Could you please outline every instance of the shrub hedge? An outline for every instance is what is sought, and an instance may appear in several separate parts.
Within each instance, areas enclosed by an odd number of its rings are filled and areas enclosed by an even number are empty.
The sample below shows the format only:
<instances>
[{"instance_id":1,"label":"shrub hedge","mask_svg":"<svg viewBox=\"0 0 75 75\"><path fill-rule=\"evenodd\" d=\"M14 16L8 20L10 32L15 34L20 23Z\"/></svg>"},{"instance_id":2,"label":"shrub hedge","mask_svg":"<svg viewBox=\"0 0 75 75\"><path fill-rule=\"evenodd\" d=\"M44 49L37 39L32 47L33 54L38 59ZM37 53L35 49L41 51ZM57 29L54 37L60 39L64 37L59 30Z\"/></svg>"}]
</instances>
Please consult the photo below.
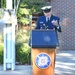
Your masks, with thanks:
<instances>
[{"instance_id":1,"label":"shrub hedge","mask_svg":"<svg viewBox=\"0 0 75 75\"><path fill-rule=\"evenodd\" d=\"M29 32L25 32L25 33L21 30L19 30L16 34L16 38L15 42L16 40L15 44L16 58L16 62L18 62L20 64L31 64L31 49L28 44L29 36ZM4 45L2 44L0 44L0 64L3 64L3 57Z\"/></svg>"},{"instance_id":2,"label":"shrub hedge","mask_svg":"<svg viewBox=\"0 0 75 75\"><path fill-rule=\"evenodd\" d=\"M30 49L28 45L29 44L23 43L16 43L16 61L20 63L21 64L30 64L31 60L31 54Z\"/></svg>"},{"instance_id":3,"label":"shrub hedge","mask_svg":"<svg viewBox=\"0 0 75 75\"><path fill-rule=\"evenodd\" d=\"M24 32L21 30L19 30L16 35L16 61L20 63L21 64L30 64L31 62L31 49L28 44L29 38L29 31Z\"/></svg>"},{"instance_id":4,"label":"shrub hedge","mask_svg":"<svg viewBox=\"0 0 75 75\"><path fill-rule=\"evenodd\" d=\"M4 50L3 44L0 44L0 64L3 64L3 48Z\"/></svg>"}]
</instances>

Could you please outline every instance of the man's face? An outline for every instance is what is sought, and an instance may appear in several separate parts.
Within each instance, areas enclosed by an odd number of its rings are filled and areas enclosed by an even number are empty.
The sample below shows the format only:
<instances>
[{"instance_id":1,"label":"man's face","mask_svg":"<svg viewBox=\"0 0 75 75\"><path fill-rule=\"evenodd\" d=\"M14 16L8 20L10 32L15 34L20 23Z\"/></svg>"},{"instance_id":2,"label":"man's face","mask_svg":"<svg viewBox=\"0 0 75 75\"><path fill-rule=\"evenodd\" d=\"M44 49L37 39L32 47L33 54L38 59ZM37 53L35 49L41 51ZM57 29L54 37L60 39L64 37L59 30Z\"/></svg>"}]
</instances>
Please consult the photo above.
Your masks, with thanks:
<instances>
[{"instance_id":1,"label":"man's face","mask_svg":"<svg viewBox=\"0 0 75 75\"><path fill-rule=\"evenodd\" d=\"M49 12L44 12L44 14L48 19L51 15L51 11Z\"/></svg>"}]
</instances>

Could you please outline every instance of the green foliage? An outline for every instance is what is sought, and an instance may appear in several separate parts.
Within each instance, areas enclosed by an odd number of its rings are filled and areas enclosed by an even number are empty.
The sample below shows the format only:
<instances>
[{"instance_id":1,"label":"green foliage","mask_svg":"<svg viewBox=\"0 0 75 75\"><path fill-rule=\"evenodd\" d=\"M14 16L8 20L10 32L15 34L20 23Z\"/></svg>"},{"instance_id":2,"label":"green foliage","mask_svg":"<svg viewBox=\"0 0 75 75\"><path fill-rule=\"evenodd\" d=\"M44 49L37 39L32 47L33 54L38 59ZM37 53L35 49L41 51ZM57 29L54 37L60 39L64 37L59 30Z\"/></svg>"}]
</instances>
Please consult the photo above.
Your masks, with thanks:
<instances>
[{"instance_id":1,"label":"green foliage","mask_svg":"<svg viewBox=\"0 0 75 75\"><path fill-rule=\"evenodd\" d=\"M41 7L45 5L46 4L46 0L21 0L18 11L17 15L18 17L18 22L22 24L23 25L28 25L29 24L29 20L30 18L29 19L30 15L32 15L34 13L38 13L38 15L41 11Z\"/></svg>"},{"instance_id":2,"label":"green foliage","mask_svg":"<svg viewBox=\"0 0 75 75\"><path fill-rule=\"evenodd\" d=\"M6 0L3 0L2 8L6 8Z\"/></svg>"},{"instance_id":3,"label":"green foliage","mask_svg":"<svg viewBox=\"0 0 75 75\"><path fill-rule=\"evenodd\" d=\"M0 64L3 64L3 48L4 50L3 44L0 44Z\"/></svg>"},{"instance_id":4,"label":"green foliage","mask_svg":"<svg viewBox=\"0 0 75 75\"><path fill-rule=\"evenodd\" d=\"M42 12L41 11L41 7L45 5L46 4L46 0L25 0L24 4L26 4L26 5L22 7L30 9L30 12L31 14L35 12L38 13Z\"/></svg>"},{"instance_id":5,"label":"green foliage","mask_svg":"<svg viewBox=\"0 0 75 75\"><path fill-rule=\"evenodd\" d=\"M20 29L16 34L16 43L19 43L17 42L22 43L28 43L29 37L29 32L25 31L27 32L24 32Z\"/></svg>"},{"instance_id":6,"label":"green foliage","mask_svg":"<svg viewBox=\"0 0 75 75\"><path fill-rule=\"evenodd\" d=\"M0 44L3 43L3 33L0 33Z\"/></svg>"},{"instance_id":7,"label":"green foliage","mask_svg":"<svg viewBox=\"0 0 75 75\"><path fill-rule=\"evenodd\" d=\"M3 11L4 10L0 9L0 20L3 16Z\"/></svg>"},{"instance_id":8,"label":"green foliage","mask_svg":"<svg viewBox=\"0 0 75 75\"><path fill-rule=\"evenodd\" d=\"M28 18L20 17L20 19L18 20L22 25L26 25L29 24L29 19Z\"/></svg>"},{"instance_id":9,"label":"green foliage","mask_svg":"<svg viewBox=\"0 0 75 75\"><path fill-rule=\"evenodd\" d=\"M3 64L3 50L4 52L3 48L4 50L3 41L3 36L1 32L0 34L0 64Z\"/></svg>"},{"instance_id":10,"label":"green foliage","mask_svg":"<svg viewBox=\"0 0 75 75\"><path fill-rule=\"evenodd\" d=\"M30 64L31 60L30 52L31 54L30 49L28 45L29 44L23 43L16 43L16 61L20 63L21 64Z\"/></svg>"},{"instance_id":11,"label":"green foliage","mask_svg":"<svg viewBox=\"0 0 75 75\"><path fill-rule=\"evenodd\" d=\"M18 30L20 31L16 34L16 61L20 63L21 64L30 64L31 60L31 52L30 48L28 44L29 36L29 32L23 33L22 30Z\"/></svg>"},{"instance_id":12,"label":"green foliage","mask_svg":"<svg viewBox=\"0 0 75 75\"><path fill-rule=\"evenodd\" d=\"M26 25L29 24L29 10L28 10L24 8L19 7L18 13L17 14L18 18L18 22L22 24L22 25Z\"/></svg>"},{"instance_id":13,"label":"green foliage","mask_svg":"<svg viewBox=\"0 0 75 75\"><path fill-rule=\"evenodd\" d=\"M31 49L28 44L29 38L29 32L25 32L25 33L21 30L19 30L16 34L16 42L15 46L16 50L16 61L20 63L21 64L30 64L31 62ZM3 64L3 51L4 47L2 42L3 38L2 40L2 35L0 35L0 64Z\"/></svg>"}]
</instances>

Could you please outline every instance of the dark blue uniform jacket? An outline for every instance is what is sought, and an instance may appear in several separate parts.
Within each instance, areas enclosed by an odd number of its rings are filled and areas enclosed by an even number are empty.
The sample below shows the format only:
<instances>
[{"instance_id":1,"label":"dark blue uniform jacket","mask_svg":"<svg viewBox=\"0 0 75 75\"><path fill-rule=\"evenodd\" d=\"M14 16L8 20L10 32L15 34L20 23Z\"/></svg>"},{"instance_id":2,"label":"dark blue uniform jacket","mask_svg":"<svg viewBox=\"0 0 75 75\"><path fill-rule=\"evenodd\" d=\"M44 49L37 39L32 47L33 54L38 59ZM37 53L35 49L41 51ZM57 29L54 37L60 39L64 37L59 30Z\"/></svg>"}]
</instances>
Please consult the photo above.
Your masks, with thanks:
<instances>
[{"instance_id":1,"label":"dark blue uniform jacket","mask_svg":"<svg viewBox=\"0 0 75 75\"><path fill-rule=\"evenodd\" d=\"M59 22L60 19L58 17L51 15L49 22L46 21L46 17L44 16L40 16L37 21L37 23L35 29L54 29L59 31L60 32L61 32L61 28ZM53 25L52 21L54 20L57 20L59 25L59 28L58 28L54 25Z\"/></svg>"}]
</instances>

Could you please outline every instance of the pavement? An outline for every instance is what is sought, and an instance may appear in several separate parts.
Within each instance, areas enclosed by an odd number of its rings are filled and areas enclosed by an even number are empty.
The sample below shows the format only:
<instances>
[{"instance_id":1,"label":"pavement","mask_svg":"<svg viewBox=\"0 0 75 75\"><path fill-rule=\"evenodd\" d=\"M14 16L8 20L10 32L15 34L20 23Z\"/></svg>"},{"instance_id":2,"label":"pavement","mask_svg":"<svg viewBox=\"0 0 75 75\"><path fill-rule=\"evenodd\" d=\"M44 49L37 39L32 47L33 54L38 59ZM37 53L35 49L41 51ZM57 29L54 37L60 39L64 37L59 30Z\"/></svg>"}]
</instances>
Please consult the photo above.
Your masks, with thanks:
<instances>
[{"instance_id":1,"label":"pavement","mask_svg":"<svg viewBox=\"0 0 75 75\"><path fill-rule=\"evenodd\" d=\"M55 75L75 75L75 51L73 50L65 50L67 51L61 50L62 51L58 50L56 54L56 58L55 67ZM34 75L32 73L32 69L31 65L16 65L16 67L14 71L8 70L4 71L3 69L3 65L0 65L0 75Z\"/></svg>"},{"instance_id":2,"label":"pavement","mask_svg":"<svg viewBox=\"0 0 75 75\"><path fill-rule=\"evenodd\" d=\"M75 75L75 51L69 50L65 50L67 51L58 51L56 57L57 55L56 59L55 70L55 75Z\"/></svg>"}]
</instances>

